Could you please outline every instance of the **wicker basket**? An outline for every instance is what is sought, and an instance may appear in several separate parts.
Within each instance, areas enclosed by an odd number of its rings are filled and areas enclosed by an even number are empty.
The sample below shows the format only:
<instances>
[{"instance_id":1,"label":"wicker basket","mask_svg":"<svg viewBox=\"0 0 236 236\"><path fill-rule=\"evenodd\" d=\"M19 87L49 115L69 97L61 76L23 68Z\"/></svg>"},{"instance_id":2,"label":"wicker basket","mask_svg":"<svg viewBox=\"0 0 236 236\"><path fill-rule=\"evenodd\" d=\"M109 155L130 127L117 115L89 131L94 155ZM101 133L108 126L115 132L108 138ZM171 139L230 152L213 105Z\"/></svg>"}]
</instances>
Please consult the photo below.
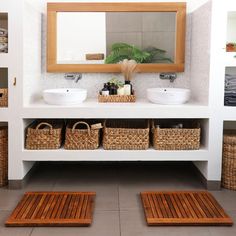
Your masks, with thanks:
<instances>
[{"instance_id":1,"label":"wicker basket","mask_svg":"<svg viewBox=\"0 0 236 236\"><path fill-rule=\"evenodd\" d=\"M223 144L223 155L222 174L222 186L225 188L233 190L236 190L236 130L227 130L224 135Z\"/></svg>"},{"instance_id":2,"label":"wicker basket","mask_svg":"<svg viewBox=\"0 0 236 236\"><path fill-rule=\"evenodd\" d=\"M201 133L200 124L197 122L186 122L174 120L169 121L157 120L152 120L152 140L154 148L158 150L195 150L200 148L200 131ZM177 124L178 122L183 123L184 123L183 128L168 128L173 126L173 124Z\"/></svg>"},{"instance_id":3,"label":"wicker basket","mask_svg":"<svg viewBox=\"0 0 236 236\"><path fill-rule=\"evenodd\" d=\"M7 127L0 127L0 187L7 185L8 181L8 131Z\"/></svg>"},{"instance_id":4,"label":"wicker basket","mask_svg":"<svg viewBox=\"0 0 236 236\"><path fill-rule=\"evenodd\" d=\"M125 150L139 150L148 149L149 145L149 133L150 129L148 120L107 120L104 122L103 135L103 145L104 149L111 150L109 149L116 150L114 149L120 150L124 149Z\"/></svg>"},{"instance_id":5,"label":"wicker basket","mask_svg":"<svg viewBox=\"0 0 236 236\"><path fill-rule=\"evenodd\" d=\"M65 145L65 149L71 150L76 149L90 149L88 150L96 149L99 147L100 135L100 130L102 126L99 122L99 125L96 121L92 121L86 120L88 121L69 122L67 125L66 132Z\"/></svg>"},{"instance_id":6,"label":"wicker basket","mask_svg":"<svg viewBox=\"0 0 236 236\"><path fill-rule=\"evenodd\" d=\"M0 91L0 107L8 107L8 89L6 88L1 88Z\"/></svg>"},{"instance_id":7,"label":"wicker basket","mask_svg":"<svg viewBox=\"0 0 236 236\"><path fill-rule=\"evenodd\" d=\"M40 150L41 149L57 149L61 147L62 141L63 132L64 122L60 121L35 121L27 128L26 145L26 149Z\"/></svg>"},{"instance_id":8,"label":"wicker basket","mask_svg":"<svg viewBox=\"0 0 236 236\"><path fill-rule=\"evenodd\" d=\"M107 96L103 95L99 95L98 97L98 101L101 103L134 103L136 100L136 96L134 95L109 95Z\"/></svg>"}]
</instances>

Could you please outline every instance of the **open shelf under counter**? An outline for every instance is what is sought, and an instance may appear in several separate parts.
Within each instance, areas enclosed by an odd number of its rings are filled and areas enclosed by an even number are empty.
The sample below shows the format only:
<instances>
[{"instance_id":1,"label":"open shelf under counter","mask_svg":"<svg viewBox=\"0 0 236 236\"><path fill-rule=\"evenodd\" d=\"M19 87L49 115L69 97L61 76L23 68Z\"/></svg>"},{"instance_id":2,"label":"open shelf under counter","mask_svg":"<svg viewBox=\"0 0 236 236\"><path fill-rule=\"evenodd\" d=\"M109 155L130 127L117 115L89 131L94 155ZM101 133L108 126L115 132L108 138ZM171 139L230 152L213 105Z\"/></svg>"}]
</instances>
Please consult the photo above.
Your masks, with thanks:
<instances>
[{"instance_id":1,"label":"open shelf under counter","mask_svg":"<svg viewBox=\"0 0 236 236\"><path fill-rule=\"evenodd\" d=\"M10 53L0 53L0 67L4 67L5 68L9 67L10 64L11 66L11 58L9 54Z\"/></svg>"},{"instance_id":2,"label":"open shelf under counter","mask_svg":"<svg viewBox=\"0 0 236 236\"><path fill-rule=\"evenodd\" d=\"M5 122L6 120L6 123L9 119L9 109L4 107L0 107L0 122Z\"/></svg>"},{"instance_id":3,"label":"open shelf under counter","mask_svg":"<svg viewBox=\"0 0 236 236\"><path fill-rule=\"evenodd\" d=\"M162 105L150 103L147 99L139 99L134 103L100 103L95 99L87 99L84 103L76 105L70 106L60 106L48 105L42 100L24 107L23 112L23 118L90 118L209 118L209 111L208 106L204 105L194 102L189 102L185 104L179 105Z\"/></svg>"},{"instance_id":4,"label":"open shelf under counter","mask_svg":"<svg viewBox=\"0 0 236 236\"><path fill-rule=\"evenodd\" d=\"M22 153L23 161L208 161L209 155L209 151L203 147L198 150L154 150L152 147L147 150L105 150L101 148L94 150L67 150L63 149L51 150L26 150L24 149Z\"/></svg>"}]
</instances>

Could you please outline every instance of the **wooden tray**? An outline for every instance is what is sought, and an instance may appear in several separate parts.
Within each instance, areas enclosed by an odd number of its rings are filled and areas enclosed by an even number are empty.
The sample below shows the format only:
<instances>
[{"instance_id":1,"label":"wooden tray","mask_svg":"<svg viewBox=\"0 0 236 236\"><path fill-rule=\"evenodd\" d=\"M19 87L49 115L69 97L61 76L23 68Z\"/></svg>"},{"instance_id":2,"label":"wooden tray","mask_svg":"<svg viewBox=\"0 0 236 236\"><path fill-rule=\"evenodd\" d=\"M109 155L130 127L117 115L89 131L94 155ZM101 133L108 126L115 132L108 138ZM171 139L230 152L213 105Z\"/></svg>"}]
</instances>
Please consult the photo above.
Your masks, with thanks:
<instances>
[{"instance_id":1,"label":"wooden tray","mask_svg":"<svg viewBox=\"0 0 236 236\"><path fill-rule=\"evenodd\" d=\"M103 103L132 103L136 101L136 96L134 95L107 95L109 96L102 95L98 95L98 102Z\"/></svg>"}]
</instances>

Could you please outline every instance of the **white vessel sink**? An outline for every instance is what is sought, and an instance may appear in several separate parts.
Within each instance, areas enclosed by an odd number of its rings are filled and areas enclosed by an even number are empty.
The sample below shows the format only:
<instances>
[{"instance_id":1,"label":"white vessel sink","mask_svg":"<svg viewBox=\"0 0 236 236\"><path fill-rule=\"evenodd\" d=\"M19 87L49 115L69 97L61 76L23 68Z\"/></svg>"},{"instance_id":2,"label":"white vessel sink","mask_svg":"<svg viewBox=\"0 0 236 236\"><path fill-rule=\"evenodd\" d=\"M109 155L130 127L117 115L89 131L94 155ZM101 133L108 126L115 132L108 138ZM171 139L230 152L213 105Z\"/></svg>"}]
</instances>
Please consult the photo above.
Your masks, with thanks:
<instances>
[{"instance_id":1,"label":"white vessel sink","mask_svg":"<svg viewBox=\"0 0 236 236\"><path fill-rule=\"evenodd\" d=\"M151 88L147 89L147 96L148 100L154 103L166 105L177 105L186 103L190 98L190 91L189 89L173 88Z\"/></svg>"},{"instance_id":2,"label":"white vessel sink","mask_svg":"<svg viewBox=\"0 0 236 236\"><path fill-rule=\"evenodd\" d=\"M87 97L87 90L85 89L78 89L65 88L61 89L54 89L44 90L43 92L43 96L44 100L47 104L56 105L75 105L83 102Z\"/></svg>"}]
</instances>

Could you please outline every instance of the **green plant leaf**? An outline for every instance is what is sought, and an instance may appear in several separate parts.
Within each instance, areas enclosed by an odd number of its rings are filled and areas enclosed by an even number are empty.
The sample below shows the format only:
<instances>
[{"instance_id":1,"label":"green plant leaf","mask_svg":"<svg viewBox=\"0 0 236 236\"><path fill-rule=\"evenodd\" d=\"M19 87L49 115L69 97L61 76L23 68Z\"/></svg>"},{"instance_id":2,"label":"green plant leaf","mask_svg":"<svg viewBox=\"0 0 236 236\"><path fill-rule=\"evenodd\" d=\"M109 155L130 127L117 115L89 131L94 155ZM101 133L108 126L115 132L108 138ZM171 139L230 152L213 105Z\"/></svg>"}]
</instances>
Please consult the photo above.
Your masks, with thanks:
<instances>
[{"instance_id":1,"label":"green plant leaf","mask_svg":"<svg viewBox=\"0 0 236 236\"><path fill-rule=\"evenodd\" d=\"M105 62L107 64L113 64L118 63L123 60L126 59L130 60L132 59L136 61L138 63L161 63L165 61L172 63L171 59L166 57L165 55L166 51L155 47L149 47L143 50L140 49L134 45L130 45L126 43L120 42L112 44L111 53L106 57Z\"/></svg>"}]
</instances>

